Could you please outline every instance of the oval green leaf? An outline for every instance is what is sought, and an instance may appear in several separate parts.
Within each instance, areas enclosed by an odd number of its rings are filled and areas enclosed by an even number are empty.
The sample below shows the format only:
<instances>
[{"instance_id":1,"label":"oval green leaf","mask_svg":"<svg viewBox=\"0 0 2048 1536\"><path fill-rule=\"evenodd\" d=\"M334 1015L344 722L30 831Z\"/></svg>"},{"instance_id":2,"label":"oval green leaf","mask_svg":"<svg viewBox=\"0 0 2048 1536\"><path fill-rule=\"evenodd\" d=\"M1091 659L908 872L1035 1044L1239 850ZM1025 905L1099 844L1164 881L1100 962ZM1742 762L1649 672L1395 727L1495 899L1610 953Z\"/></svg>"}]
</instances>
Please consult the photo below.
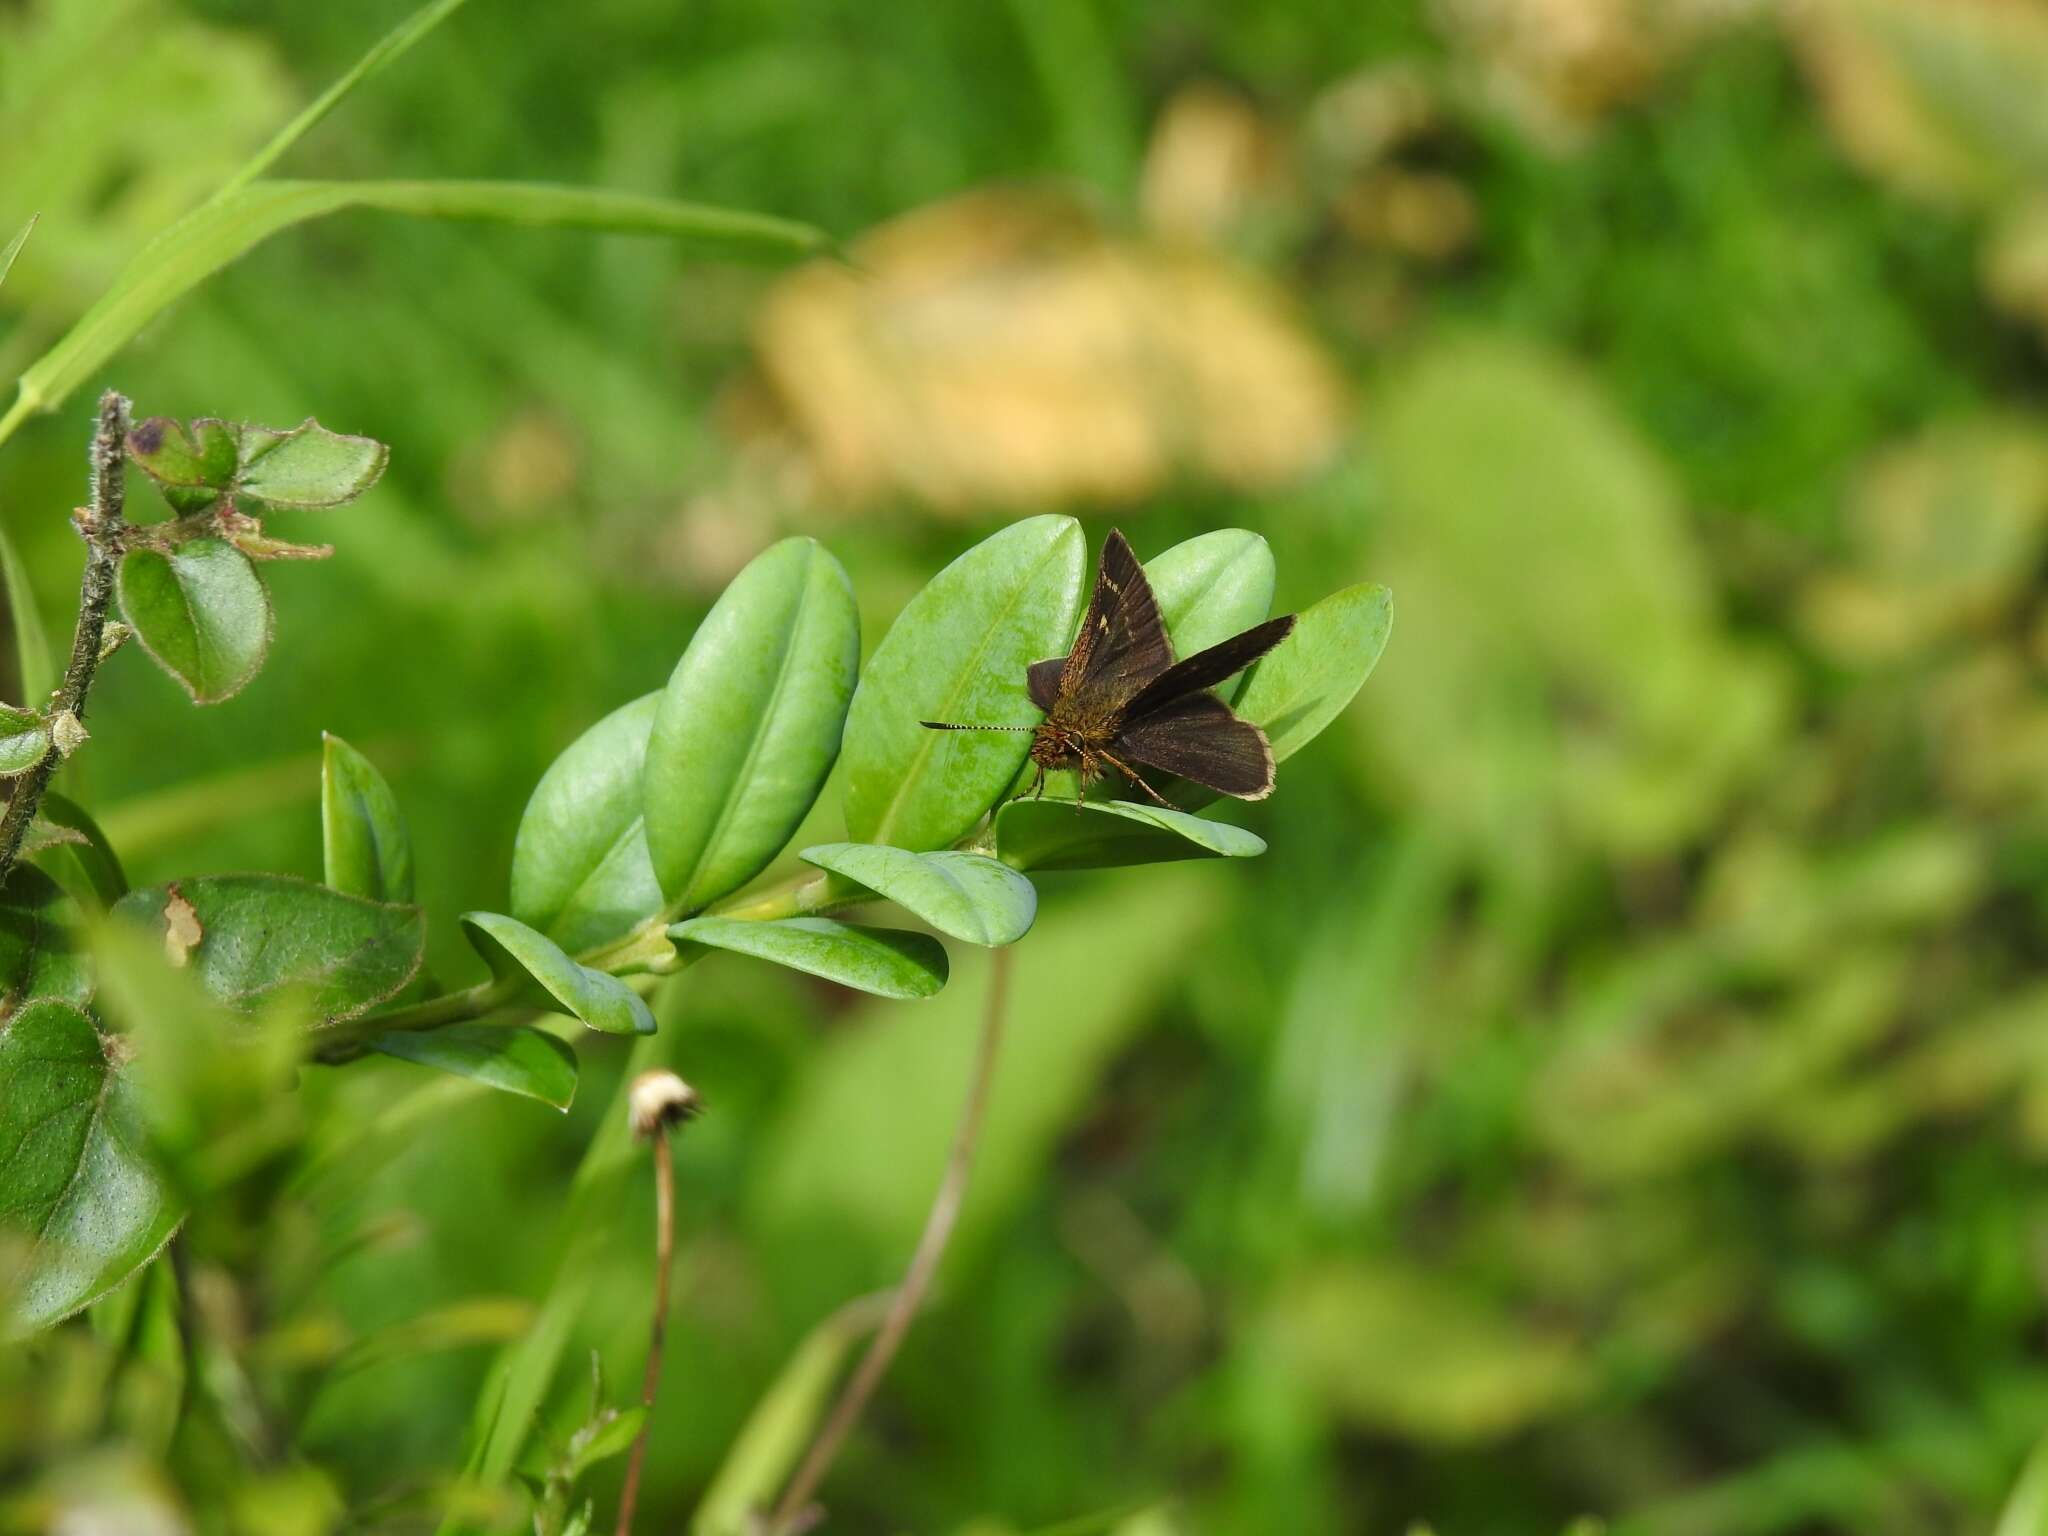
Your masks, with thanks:
<instances>
[{"instance_id":1,"label":"oval green leaf","mask_svg":"<svg viewBox=\"0 0 2048 1536\"><path fill-rule=\"evenodd\" d=\"M0 778L22 774L35 766L51 751L52 742L48 726L37 713L0 703Z\"/></svg>"},{"instance_id":2,"label":"oval green leaf","mask_svg":"<svg viewBox=\"0 0 2048 1536\"><path fill-rule=\"evenodd\" d=\"M657 1025L646 1003L628 985L609 975L578 964L557 945L532 928L506 915L473 911L460 917L472 944L500 982L519 977L526 985L523 995L544 1006L551 1006L577 1019L592 1029L611 1034L653 1034Z\"/></svg>"},{"instance_id":3,"label":"oval green leaf","mask_svg":"<svg viewBox=\"0 0 2048 1536\"><path fill-rule=\"evenodd\" d=\"M944 851L921 854L885 845L838 843L804 849L803 860L843 876L888 899L945 934L981 946L1001 946L1016 942L1030 929L1036 913L1036 892L1028 879L999 861L968 852Z\"/></svg>"},{"instance_id":4,"label":"oval green leaf","mask_svg":"<svg viewBox=\"0 0 2048 1536\"><path fill-rule=\"evenodd\" d=\"M413 865L407 824L387 783L371 762L341 738L323 732L322 789L322 823L325 884L340 892L382 902L411 903L414 895Z\"/></svg>"},{"instance_id":5,"label":"oval green leaf","mask_svg":"<svg viewBox=\"0 0 2048 1536\"><path fill-rule=\"evenodd\" d=\"M1121 801L1085 802L1077 812L1073 801L1013 800L1002 808L996 819L997 849L1003 862L1019 870L1067 870L1142 864L1211 857L1251 858L1266 851L1265 841L1243 828L1160 807Z\"/></svg>"},{"instance_id":6,"label":"oval green leaf","mask_svg":"<svg viewBox=\"0 0 2048 1536\"><path fill-rule=\"evenodd\" d=\"M950 966L943 946L928 935L905 931L859 927L821 918L795 918L759 922L717 917L698 917L672 926L667 932L679 944L721 949L775 963L873 994L899 1000L931 997L945 985Z\"/></svg>"},{"instance_id":7,"label":"oval green leaf","mask_svg":"<svg viewBox=\"0 0 2048 1536\"><path fill-rule=\"evenodd\" d=\"M535 1027L460 1023L431 1030L391 1032L367 1042L372 1050L534 1099L566 1112L573 1102L578 1076L576 1055L564 1041Z\"/></svg>"},{"instance_id":8,"label":"oval green leaf","mask_svg":"<svg viewBox=\"0 0 2048 1536\"><path fill-rule=\"evenodd\" d=\"M1029 737L1021 733L932 731L921 720L1016 726L1034 726L1040 717L1026 690L1026 668L1035 661L1063 653L1071 641L1082 600L1087 551L1081 529L1072 518L1045 514L1019 522L981 542L950 564L905 607L865 670L848 717L845 750L845 817L851 838L921 851L945 847L973 828L1009 787L1028 753Z\"/></svg>"},{"instance_id":9,"label":"oval green leaf","mask_svg":"<svg viewBox=\"0 0 2048 1536\"><path fill-rule=\"evenodd\" d=\"M389 448L373 439L333 432L309 418L296 428L282 431L244 425L238 435L238 489L250 498L280 509L319 509L345 504L366 492L381 476L388 460Z\"/></svg>"},{"instance_id":10,"label":"oval green leaf","mask_svg":"<svg viewBox=\"0 0 2048 1536\"><path fill-rule=\"evenodd\" d=\"M258 874L191 878L129 893L114 911L137 922L162 941L172 964L190 972L211 997L240 1011L254 1013L276 1002L296 1002L327 1022L352 1018L391 998L413 979L423 959L424 921L419 908L371 901L287 876Z\"/></svg>"},{"instance_id":11,"label":"oval green leaf","mask_svg":"<svg viewBox=\"0 0 2048 1536\"><path fill-rule=\"evenodd\" d=\"M1392 595L1384 585L1363 584L1335 592L1301 613L1293 632L1255 666L1235 705L1237 713L1266 730L1276 763L1285 760L1314 739L1354 697L1372 671L1387 643L1392 621Z\"/></svg>"},{"instance_id":12,"label":"oval green leaf","mask_svg":"<svg viewBox=\"0 0 2048 1536\"><path fill-rule=\"evenodd\" d=\"M179 1211L146 1153L141 1117L117 1049L101 1036L89 1017L70 1002L52 998L32 1001L0 1025L0 1338L13 1338L55 1323L109 1292L156 1253L176 1224Z\"/></svg>"},{"instance_id":13,"label":"oval green leaf","mask_svg":"<svg viewBox=\"0 0 2048 1536\"><path fill-rule=\"evenodd\" d=\"M1265 538L1247 529L1226 528L1199 535L1164 551L1144 566L1178 657L1192 656L1263 621L1270 611L1276 583L1276 563ZM1228 680L1216 690L1228 699L1234 687Z\"/></svg>"},{"instance_id":14,"label":"oval green leaf","mask_svg":"<svg viewBox=\"0 0 2048 1536\"><path fill-rule=\"evenodd\" d=\"M524 812L515 841L510 884L511 913L573 953L582 953L620 937L662 908L662 896L647 847L642 806L642 775L649 737L663 695L652 692L604 717L561 753L540 780Z\"/></svg>"},{"instance_id":15,"label":"oval green leaf","mask_svg":"<svg viewBox=\"0 0 2048 1536\"><path fill-rule=\"evenodd\" d=\"M90 1001L93 992L91 964L81 935L77 907L53 878L31 865L17 864L0 887L0 1021L35 999L56 997L81 1007Z\"/></svg>"},{"instance_id":16,"label":"oval green leaf","mask_svg":"<svg viewBox=\"0 0 2048 1536\"><path fill-rule=\"evenodd\" d=\"M118 584L122 612L143 647L200 705L224 701L245 686L260 668L271 639L272 612L267 593L249 558L226 542L211 538L191 540L169 553L147 548L131 550L120 562Z\"/></svg>"},{"instance_id":17,"label":"oval green leaf","mask_svg":"<svg viewBox=\"0 0 2048 1536\"><path fill-rule=\"evenodd\" d=\"M642 786L653 867L673 912L694 912L752 879L779 854L812 805L836 756L859 665L859 621L851 586L840 564L812 539L792 538L770 547L736 576L697 630L662 695L648 746Z\"/></svg>"}]
</instances>

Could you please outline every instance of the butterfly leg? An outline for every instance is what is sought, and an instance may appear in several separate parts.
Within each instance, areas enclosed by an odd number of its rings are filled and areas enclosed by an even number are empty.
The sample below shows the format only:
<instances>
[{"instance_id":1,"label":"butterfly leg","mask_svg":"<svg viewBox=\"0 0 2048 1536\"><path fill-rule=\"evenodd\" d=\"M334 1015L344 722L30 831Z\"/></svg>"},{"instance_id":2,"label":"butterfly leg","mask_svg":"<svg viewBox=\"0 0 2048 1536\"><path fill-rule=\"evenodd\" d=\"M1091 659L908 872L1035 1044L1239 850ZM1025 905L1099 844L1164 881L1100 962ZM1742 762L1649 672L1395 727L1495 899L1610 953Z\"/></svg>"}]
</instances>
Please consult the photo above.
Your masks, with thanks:
<instances>
[{"instance_id":1,"label":"butterfly leg","mask_svg":"<svg viewBox=\"0 0 2048 1536\"><path fill-rule=\"evenodd\" d=\"M1179 809L1161 795L1133 769L1121 760L1105 752L1104 759L1116 768L1131 785L1141 790L1159 805L1168 809Z\"/></svg>"},{"instance_id":2,"label":"butterfly leg","mask_svg":"<svg viewBox=\"0 0 2048 1536\"><path fill-rule=\"evenodd\" d=\"M1035 800L1042 800L1046 778L1046 769L1044 763L1035 763L1036 773L1034 784L1029 797Z\"/></svg>"}]
</instances>

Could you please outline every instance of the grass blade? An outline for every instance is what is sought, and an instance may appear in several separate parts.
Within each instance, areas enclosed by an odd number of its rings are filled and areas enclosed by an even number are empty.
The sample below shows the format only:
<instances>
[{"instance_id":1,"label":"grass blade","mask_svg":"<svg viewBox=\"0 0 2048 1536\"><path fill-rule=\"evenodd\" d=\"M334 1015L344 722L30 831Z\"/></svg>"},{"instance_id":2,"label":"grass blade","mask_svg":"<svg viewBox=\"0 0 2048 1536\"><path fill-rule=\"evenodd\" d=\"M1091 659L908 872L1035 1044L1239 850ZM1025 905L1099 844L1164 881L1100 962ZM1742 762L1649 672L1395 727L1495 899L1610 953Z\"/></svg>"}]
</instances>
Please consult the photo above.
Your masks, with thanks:
<instances>
[{"instance_id":1,"label":"grass blade","mask_svg":"<svg viewBox=\"0 0 2048 1536\"><path fill-rule=\"evenodd\" d=\"M227 180L211 201L223 200L255 181L359 85L395 61L461 6L467 0L430 0L370 48L356 63L299 113Z\"/></svg>"},{"instance_id":2,"label":"grass blade","mask_svg":"<svg viewBox=\"0 0 2048 1536\"><path fill-rule=\"evenodd\" d=\"M263 181L219 198L180 220L145 247L104 295L59 342L22 376L15 404L0 421L1 443L32 413L56 406L174 301L275 233L309 220L352 209L371 209L407 215L666 237L731 259L796 260L828 249L824 232L795 221L644 195L549 184L484 181L371 181Z\"/></svg>"},{"instance_id":3,"label":"grass blade","mask_svg":"<svg viewBox=\"0 0 2048 1536\"><path fill-rule=\"evenodd\" d=\"M4 284L14 262L36 225L39 215L32 215L25 225L0 253L0 284Z\"/></svg>"},{"instance_id":4,"label":"grass blade","mask_svg":"<svg viewBox=\"0 0 2048 1536\"><path fill-rule=\"evenodd\" d=\"M12 624L22 703L29 704L47 700L58 680L53 655L37 607L25 565L4 526L0 524L0 592L4 592Z\"/></svg>"}]
</instances>

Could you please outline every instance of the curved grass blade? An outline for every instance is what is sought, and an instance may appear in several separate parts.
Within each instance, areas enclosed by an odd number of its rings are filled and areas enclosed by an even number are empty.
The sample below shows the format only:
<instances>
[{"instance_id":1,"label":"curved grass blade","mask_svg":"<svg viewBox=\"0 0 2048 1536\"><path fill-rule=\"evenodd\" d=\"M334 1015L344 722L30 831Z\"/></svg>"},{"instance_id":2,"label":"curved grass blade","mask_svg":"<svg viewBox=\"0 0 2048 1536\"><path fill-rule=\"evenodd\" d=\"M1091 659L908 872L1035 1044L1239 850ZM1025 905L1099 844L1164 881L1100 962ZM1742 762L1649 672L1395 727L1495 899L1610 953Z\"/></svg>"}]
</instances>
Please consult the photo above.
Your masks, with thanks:
<instances>
[{"instance_id":1,"label":"curved grass blade","mask_svg":"<svg viewBox=\"0 0 2048 1536\"><path fill-rule=\"evenodd\" d=\"M1014 943L1028 932L1036 915L1036 891L1027 879L999 861L969 852L945 851L920 854L886 845L835 843L806 848L800 855L805 861L858 883L950 936L987 948Z\"/></svg>"},{"instance_id":2,"label":"curved grass blade","mask_svg":"<svg viewBox=\"0 0 2048 1536\"><path fill-rule=\"evenodd\" d=\"M669 935L679 946L692 945L721 949L778 964L875 995L899 999L918 999L935 995L947 981L949 966L944 947L928 935L904 931L858 927L822 918L794 918L771 921L751 921L718 917L699 917L670 926Z\"/></svg>"},{"instance_id":3,"label":"curved grass blade","mask_svg":"<svg viewBox=\"0 0 2048 1536\"><path fill-rule=\"evenodd\" d=\"M795 260L823 252L831 243L821 230L795 221L644 195L537 183L479 181L266 181L242 187L203 206L161 233L133 259L109 291L20 380L18 397L0 424L1 442L35 411L54 408L171 303L266 239L296 224L350 209L378 210L406 215L661 236L728 259Z\"/></svg>"}]
</instances>

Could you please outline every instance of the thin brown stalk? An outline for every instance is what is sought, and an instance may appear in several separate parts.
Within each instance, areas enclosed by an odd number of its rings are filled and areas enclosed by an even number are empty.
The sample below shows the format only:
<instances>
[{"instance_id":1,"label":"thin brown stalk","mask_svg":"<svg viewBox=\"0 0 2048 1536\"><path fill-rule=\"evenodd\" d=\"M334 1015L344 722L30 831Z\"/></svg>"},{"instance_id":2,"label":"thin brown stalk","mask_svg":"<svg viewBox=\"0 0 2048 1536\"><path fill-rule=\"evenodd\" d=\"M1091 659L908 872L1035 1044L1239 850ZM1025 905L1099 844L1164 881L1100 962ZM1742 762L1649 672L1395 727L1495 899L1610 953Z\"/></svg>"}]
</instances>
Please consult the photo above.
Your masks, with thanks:
<instances>
[{"instance_id":1,"label":"thin brown stalk","mask_svg":"<svg viewBox=\"0 0 2048 1536\"><path fill-rule=\"evenodd\" d=\"M881 1326L767 1522L768 1536L793 1536L817 1523L811 1500L885 1374L917 1314L955 1228L986 1117L987 1103L1007 1012L1011 956L1008 948L994 951L988 994L967 1093L944 1172L914 1254Z\"/></svg>"},{"instance_id":2,"label":"thin brown stalk","mask_svg":"<svg viewBox=\"0 0 2048 1536\"><path fill-rule=\"evenodd\" d=\"M50 705L49 718L54 722L68 716L71 729L77 731L99 663L122 544L125 500L125 442L128 424L128 400L112 390L102 396L90 457L90 501L73 519L88 549L81 585L80 607L67 669ZM14 865L37 809L68 748L55 747L16 781L0 824L0 883L4 881Z\"/></svg>"},{"instance_id":3,"label":"thin brown stalk","mask_svg":"<svg viewBox=\"0 0 2048 1536\"><path fill-rule=\"evenodd\" d=\"M643 1376L642 1405L647 1412L630 1452L618 1509L616 1536L630 1536L664 1360L674 1252L675 1194L670 1132L700 1112L696 1092L672 1073L658 1070L641 1074L628 1099L635 1133L651 1141L656 1190L655 1267L649 1349Z\"/></svg>"}]
</instances>

